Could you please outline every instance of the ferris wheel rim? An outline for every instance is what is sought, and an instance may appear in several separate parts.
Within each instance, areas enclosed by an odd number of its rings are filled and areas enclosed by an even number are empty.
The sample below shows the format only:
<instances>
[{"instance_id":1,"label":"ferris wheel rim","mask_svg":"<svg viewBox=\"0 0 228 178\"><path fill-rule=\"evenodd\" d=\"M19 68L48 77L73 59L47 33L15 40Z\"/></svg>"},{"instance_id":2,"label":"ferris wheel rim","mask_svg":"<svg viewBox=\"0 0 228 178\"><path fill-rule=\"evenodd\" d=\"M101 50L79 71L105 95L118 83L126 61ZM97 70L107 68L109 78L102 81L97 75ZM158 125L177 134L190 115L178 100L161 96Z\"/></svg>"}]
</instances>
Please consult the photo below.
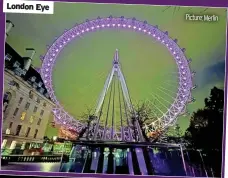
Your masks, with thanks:
<instances>
[{"instance_id":1,"label":"ferris wheel rim","mask_svg":"<svg viewBox=\"0 0 228 178\"><path fill-rule=\"evenodd\" d=\"M87 20L81 24L77 24L69 30L65 30L63 34L61 35L49 46L45 55L41 56L42 64L41 71L40 69L41 76L47 89L49 95L52 100L56 105L53 111L56 121L70 128L79 131L85 126L84 124L75 119L66 111L64 109L55 95L52 82L52 70L54 66L57 59L58 54L65 48L67 44L73 40L77 40L77 38L88 33L95 32L100 30L115 29L119 29L121 30L126 29L145 34L151 37L165 46L169 51L173 57L176 63L178 68L179 80L178 91L176 95L175 99L168 110L157 120L145 126L150 126L155 123L160 122L158 125L162 125L161 129L162 128L169 127L172 122L181 114L191 98L192 78L192 74L190 69L189 62L184 53L184 49L181 49L176 41L169 37L168 32L164 32L157 27L149 24L145 21L140 21L133 18L115 17L111 17L102 18L98 17L97 19Z\"/></svg>"}]
</instances>

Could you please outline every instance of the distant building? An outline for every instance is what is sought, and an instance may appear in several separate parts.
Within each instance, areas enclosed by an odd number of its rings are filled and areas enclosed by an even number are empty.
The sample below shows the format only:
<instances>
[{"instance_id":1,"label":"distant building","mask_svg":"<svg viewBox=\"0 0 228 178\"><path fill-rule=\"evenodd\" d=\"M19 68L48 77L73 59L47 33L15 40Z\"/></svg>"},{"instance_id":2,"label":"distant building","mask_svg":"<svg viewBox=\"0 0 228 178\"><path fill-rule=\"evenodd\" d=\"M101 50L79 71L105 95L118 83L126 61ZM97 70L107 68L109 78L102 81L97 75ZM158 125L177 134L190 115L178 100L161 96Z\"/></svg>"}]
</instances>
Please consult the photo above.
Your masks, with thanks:
<instances>
[{"instance_id":1,"label":"distant building","mask_svg":"<svg viewBox=\"0 0 228 178\"><path fill-rule=\"evenodd\" d=\"M34 49L25 49L29 54L25 57L21 57L10 45L6 43L5 46L5 58L4 81L3 111L2 141L2 145L1 145L3 152L6 151L14 150L21 153L26 149L39 147L42 142L43 144L43 137L44 139L46 129L49 123L49 119L52 113L52 109L54 105L49 96L39 73L33 68L31 64L35 51Z\"/></svg>"}]
</instances>

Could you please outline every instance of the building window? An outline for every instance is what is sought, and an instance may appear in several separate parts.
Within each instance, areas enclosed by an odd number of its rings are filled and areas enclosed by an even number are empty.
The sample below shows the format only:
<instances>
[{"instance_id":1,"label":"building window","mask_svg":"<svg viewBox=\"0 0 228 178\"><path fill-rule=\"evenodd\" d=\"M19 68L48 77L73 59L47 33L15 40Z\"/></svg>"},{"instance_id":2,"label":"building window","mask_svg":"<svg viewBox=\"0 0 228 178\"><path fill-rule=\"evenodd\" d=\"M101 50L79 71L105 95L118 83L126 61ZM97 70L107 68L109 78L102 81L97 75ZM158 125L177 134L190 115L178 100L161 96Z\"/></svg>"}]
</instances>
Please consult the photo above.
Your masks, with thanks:
<instances>
[{"instance_id":1,"label":"building window","mask_svg":"<svg viewBox=\"0 0 228 178\"><path fill-rule=\"evenodd\" d=\"M28 137L31 129L32 128L28 127L26 133L25 137Z\"/></svg>"},{"instance_id":2,"label":"building window","mask_svg":"<svg viewBox=\"0 0 228 178\"><path fill-rule=\"evenodd\" d=\"M12 141L11 145L10 146L10 150L12 150L16 148L17 142L18 141Z\"/></svg>"},{"instance_id":3,"label":"building window","mask_svg":"<svg viewBox=\"0 0 228 178\"><path fill-rule=\"evenodd\" d=\"M44 101L43 106L44 107L46 107L46 103Z\"/></svg>"},{"instance_id":4,"label":"building window","mask_svg":"<svg viewBox=\"0 0 228 178\"><path fill-rule=\"evenodd\" d=\"M30 103L27 102L25 106L26 111L28 108L29 110Z\"/></svg>"},{"instance_id":5,"label":"building window","mask_svg":"<svg viewBox=\"0 0 228 178\"><path fill-rule=\"evenodd\" d=\"M38 96L36 102L39 103L40 103L40 100Z\"/></svg>"},{"instance_id":6,"label":"building window","mask_svg":"<svg viewBox=\"0 0 228 178\"><path fill-rule=\"evenodd\" d=\"M15 117L17 115L19 108L16 108L13 114Z\"/></svg>"},{"instance_id":7,"label":"building window","mask_svg":"<svg viewBox=\"0 0 228 178\"><path fill-rule=\"evenodd\" d=\"M41 116L43 116L44 112L44 110L41 110L40 115Z\"/></svg>"},{"instance_id":8,"label":"building window","mask_svg":"<svg viewBox=\"0 0 228 178\"><path fill-rule=\"evenodd\" d=\"M29 98L32 99L33 99L33 92L31 90L29 93Z\"/></svg>"},{"instance_id":9,"label":"building window","mask_svg":"<svg viewBox=\"0 0 228 178\"><path fill-rule=\"evenodd\" d=\"M6 147L7 139L4 139L1 145L1 149L4 149Z\"/></svg>"},{"instance_id":10,"label":"building window","mask_svg":"<svg viewBox=\"0 0 228 178\"><path fill-rule=\"evenodd\" d=\"M13 58L12 57L11 55L7 53L5 57L5 60L9 61Z\"/></svg>"},{"instance_id":11,"label":"building window","mask_svg":"<svg viewBox=\"0 0 228 178\"><path fill-rule=\"evenodd\" d=\"M11 129L13 124L13 122L10 122L9 127L9 129Z\"/></svg>"},{"instance_id":12,"label":"building window","mask_svg":"<svg viewBox=\"0 0 228 178\"><path fill-rule=\"evenodd\" d=\"M38 108L35 106L33 112L36 113Z\"/></svg>"},{"instance_id":13,"label":"building window","mask_svg":"<svg viewBox=\"0 0 228 178\"><path fill-rule=\"evenodd\" d=\"M38 129L35 130L34 138L36 138L38 133Z\"/></svg>"},{"instance_id":14,"label":"building window","mask_svg":"<svg viewBox=\"0 0 228 178\"><path fill-rule=\"evenodd\" d=\"M8 104L9 103L5 102L3 104L3 112L5 112L8 106Z\"/></svg>"},{"instance_id":15,"label":"building window","mask_svg":"<svg viewBox=\"0 0 228 178\"><path fill-rule=\"evenodd\" d=\"M37 123L37 125L40 125L42 120L40 117Z\"/></svg>"},{"instance_id":16,"label":"building window","mask_svg":"<svg viewBox=\"0 0 228 178\"><path fill-rule=\"evenodd\" d=\"M10 131L11 132L9 128L7 128L6 131L6 135L10 135Z\"/></svg>"},{"instance_id":17,"label":"building window","mask_svg":"<svg viewBox=\"0 0 228 178\"><path fill-rule=\"evenodd\" d=\"M26 142L23 142L21 146L21 150L24 150L26 146Z\"/></svg>"},{"instance_id":18,"label":"building window","mask_svg":"<svg viewBox=\"0 0 228 178\"><path fill-rule=\"evenodd\" d=\"M17 88L18 90L20 88L19 84L13 80L12 82L11 80L8 84L11 86L13 86Z\"/></svg>"},{"instance_id":19,"label":"building window","mask_svg":"<svg viewBox=\"0 0 228 178\"><path fill-rule=\"evenodd\" d=\"M4 95L3 100L8 102L12 97L12 94L10 92L6 92Z\"/></svg>"},{"instance_id":20,"label":"building window","mask_svg":"<svg viewBox=\"0 0 228 178\"><path fill-rule=\"evenodd\" d=\"M34 116L31 116L29 120L30 123L32 124L34 120Z\"/></svg>"},{"instance_id":21,"label":"building window","mask_svg":"<svg viewBox=\"0 0 228 178\"><path fill-rule=\"evenodd\" d=\"M20 120L21 119L23 121L25 119L26 113L27 112L22 112Z\"/></svg>"},{"instance_id":22,"label":"building window","mask_svg":"<svg viewBox=\"0 0 228 178\"><path fill-rule=\"evenodd\" d=\"M3 97L3 112L5 112L12 97L12 96L10 92L6 92Z\"/></svg>"},{"instance_id":23,"label":"building window","mask_svg":"<svg viewBox=\"0 0 228 178\"><path fill-rule=\"evenodd\" d=\"M18 125L16 129L16 134L14 135L18 136L20 133L22 125Z\"/></svg>"},{"instance_id":24,"label":"building window","mask_svg":"<svg viewBox=\"0 0 228 178\"><path fill-rule=\"evenodd\" d=\"M21 104L23 100L22 96L21 98L20 96L19 103L20 104Z\"/></svg>"}]
</instances>

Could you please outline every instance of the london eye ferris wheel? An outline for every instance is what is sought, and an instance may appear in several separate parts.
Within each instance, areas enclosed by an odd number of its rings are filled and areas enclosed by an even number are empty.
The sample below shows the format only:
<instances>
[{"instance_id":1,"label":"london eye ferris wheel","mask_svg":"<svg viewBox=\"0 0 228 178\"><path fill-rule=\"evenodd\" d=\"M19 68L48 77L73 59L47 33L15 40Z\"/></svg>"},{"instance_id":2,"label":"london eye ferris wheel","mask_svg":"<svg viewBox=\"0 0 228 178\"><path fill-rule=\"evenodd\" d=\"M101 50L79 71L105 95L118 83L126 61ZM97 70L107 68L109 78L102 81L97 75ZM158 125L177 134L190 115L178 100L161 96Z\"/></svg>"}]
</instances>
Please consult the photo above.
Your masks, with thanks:
<instances>
[{"instance_id":1,"label":"london eye ferris wheel","mask_svg":"<svg viewBox=\"0 0 228 178\"><path fill-rule=\"evenodd\" d=\"M163 32L156 26L151 25L144 21L139 21L134 18L116 17L111 16L106 18L99 18L90 20L75 26L69 30L67 30L59 37L55 41L48 49L47 53L41 57L42 62L41 75L51 99L57 105L53 110L56 122L70 129L80 132L87 127L87 124L80 121L69 114L61 105L55 94L54 87L53 89L52 74L54 65L59 54L66 46L70 42L88 34L93 32L112 29L115 30L126 30L144 34L153 40L165 46L174 59L178 70L177 74L178 76L177 91L173 97L172 103L168 104L166 111L161 111L159 116L155 113L156 117L144 123L143 128L147 133L160 133L176 123L178 117L183 114L187 113L186 106L189 103L195 101L190 92L197 86L193 85L192 79L195 73L190 68L191 59L188 59L185 54L185 49L179 46L177 39L170 39L168 32ZM124 75L124 71L122 71L119 58L121 55L121 49L113 49L114 57L111 71L107 77L104 87L98 99L97 105L95 108L93 120L91 122L93 126L88 129L88 133L93 140L107 140L130 141L136 140L143 141L143 137L141 131L137 118L137 114L133 105ZM112 111L112 116L107 117L108 111L111 112L110 106L114 99L110 100L118 93L122 95L115 98L119 99L119 109L122 114L118 115L120 119L120 123L117 127L115 124L116 117ZM105 101L107 101L108 105L107 113L104 113L103 108ZM165 97L160 99L166 102ZM126 113L132 113L131 117ZM101 117L105 118L101 122ZM163 92L168 89L164 88ZM136 134L139 137L136 139Z\"/></svg>"}]
</instances>

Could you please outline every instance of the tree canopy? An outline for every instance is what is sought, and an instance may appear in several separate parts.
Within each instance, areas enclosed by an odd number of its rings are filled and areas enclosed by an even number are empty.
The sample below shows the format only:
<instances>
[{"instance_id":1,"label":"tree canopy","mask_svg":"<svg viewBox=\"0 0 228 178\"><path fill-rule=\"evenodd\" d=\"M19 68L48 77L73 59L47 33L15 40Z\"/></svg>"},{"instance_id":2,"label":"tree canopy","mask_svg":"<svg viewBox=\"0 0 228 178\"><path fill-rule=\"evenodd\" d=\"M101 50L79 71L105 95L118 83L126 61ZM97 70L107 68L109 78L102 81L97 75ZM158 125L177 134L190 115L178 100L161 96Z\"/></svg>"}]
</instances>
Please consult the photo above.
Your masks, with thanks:
<instances>
[{"instance_id":1,"label":"tree canopy","mask_svg":"<svg viewBox=\"0 0 228 178\"><path fill-rule=\"evenodd\" d=\"M210 96L205 99L205 107L193 113L190 121L190 125L185 134L185 138L188 142L190 148L194 148L200 150L205 155L203 159L206 167L210 167L213 171L215 176L221 176L222 151L223 134L224 120L223 112L224 102L224 91L215 87L211 91Z\"/></svg>"},{"instance_id":2,"label":"tree canopy","mask_svg":"<svg viewBox=\"0 0 228 178\"><path fill-rule=\"evenodd\" d=\"M223 118L224 96L224 91L215 87L211 90L210 96L209 97L205 99L205 107L193 113L192 117L191 118L189 128L186 130L185 137L191 147L198 149L209 150L221 150L222 148L223 126Z\"/></svg>"}]
</instances>

